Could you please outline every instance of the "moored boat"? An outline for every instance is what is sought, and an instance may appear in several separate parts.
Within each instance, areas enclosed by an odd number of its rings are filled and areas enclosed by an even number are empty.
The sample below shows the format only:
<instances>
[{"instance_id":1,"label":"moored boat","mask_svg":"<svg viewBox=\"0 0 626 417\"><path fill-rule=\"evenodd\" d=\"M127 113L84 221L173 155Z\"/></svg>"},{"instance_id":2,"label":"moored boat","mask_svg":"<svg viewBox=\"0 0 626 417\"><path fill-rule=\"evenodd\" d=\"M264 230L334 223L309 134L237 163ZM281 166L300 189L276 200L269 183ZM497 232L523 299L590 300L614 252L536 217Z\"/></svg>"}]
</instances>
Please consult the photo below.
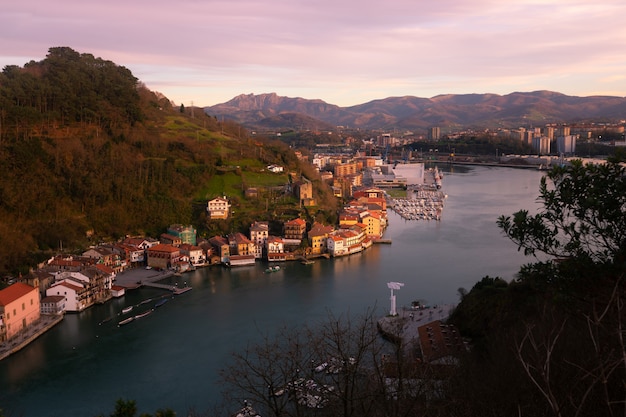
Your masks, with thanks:
<instances>
[{"instance_id":1,"label":"moored boat","mask_svg":"<svg viewBox=\"0 0 626 417\"><path fill-rule=\"evenodd\" d=\"M161 307L163 305L170 300L166 298L164 298L160 300L155 304L155 308Z\"/></svg>"},{"instance_id":2,"label":"moored boat","mask_svg":"<svg viewBox=\"0 0 626 417\"><path fill-rule=\"evenodd\" d=\"M145 317L153 312L153 310L151 309L144 312L134 316L134 319L139 319Z\"/></svg>"},{"instance_id":3,"label":"moored boat","mask_svg":"<svg viewBox=\"0 0 626 417\"><path fill-rule=\"evenodd\" d=\"M267 273L276 272L280 270L280 266L276 265L275 266L271 266L264 271Z\"/></svg>"},{"instance_id":4,"label":"moored boat","mask_svg":"<svg viewBox=\"0 0 626 417\"><path fill-rule=\"evenodd\" d=\"M122 326L131 322L135 320L135 319L134 315L123 320L118 323L118 326Z\"/></svg>"},{"instance_id":5,"label":"moored boat","mask_svg":"<svg viewBox=\"0 0 626 417\"><path fill-rule=\"evenodd\" d=\"M133 310L133 306L129 306L122 309L122 314L124 314L128 313Z\"/></svg>"}]
</instances>

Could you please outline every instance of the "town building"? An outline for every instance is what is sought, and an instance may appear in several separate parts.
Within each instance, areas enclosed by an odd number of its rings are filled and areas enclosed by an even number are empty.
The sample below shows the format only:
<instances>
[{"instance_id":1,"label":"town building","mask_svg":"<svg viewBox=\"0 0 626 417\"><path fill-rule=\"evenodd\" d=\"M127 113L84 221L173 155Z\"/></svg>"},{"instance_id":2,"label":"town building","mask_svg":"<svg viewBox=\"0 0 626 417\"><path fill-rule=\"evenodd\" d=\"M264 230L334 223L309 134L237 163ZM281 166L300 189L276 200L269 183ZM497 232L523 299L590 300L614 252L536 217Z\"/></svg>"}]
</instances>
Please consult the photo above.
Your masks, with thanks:
<instances>
[{"instance_id":1,"label":"town building","mask_svg":"<svg viewBox=\"0 0 626 417\"><path fill-rule=\"evenodd\" d=\"M267 257L268 261L285 261L287 256L285 252L284 246L284 242L282 238L275 236L269 236L266 241L267 249Z\"/></svg>"},{"instance_id":2,"label":"town building","mask_svg":"<svg viewBox=\"0 0 626 417\"><path fill-rule=\"evenodd\" d=\"M254 242L246 237L243 233L237 232L228 235L228 241L231 255L255 255L256 251L256 246Z\"/></svg>"},{"instance_id":3,"label":"town building","mask_svg":"<svg viewBox=\"0 0 626 417\"><path fill-rule=\"evenodd\" d=\"M209 243L213 249L213 253L219 258L219 262L224 263L224 264L228 262L230 255L230 247L228 239L222 236L214 236L209 239Z\"/></svg>"},{"instance_id":4,"label":"town building","mask_svg":"<svg viewBox=\"0 0 626 417\"><path fill-rule=\"evenodd\" d=\"M181 255L186 256L190 264L195 267L204 266L207 262L206 255L204 251L201 247L189 244L184 243L179 246L179 248Z\"/></svg>"},{"instance_id":5,"label":"town building","mask_svg":"<svg viewBox=\"0 0 626 417\"><path fill-rule=\"evenodd\" d=\"M230 207L229 201L225 198L218 197L208 201L207 207L207 211L209 214L210 219L227 219L229 215L229 211Z\"/></svg>"},{"instance_id":6,"label":"town building","mask_svg":"<svg viewBox=\"0 0 626 417\"><path fill-rule=\"evenodd\" d=\"M40 295L38 289L29 285L22 283L15 283L0 291L0 342L6 341L17 335L20 331L24 330L37 321L40 317Z\"/></svg>"},{"instance_id":7,"label":"town building","mask_svg":"<svg viewBox=\"0 0 626 417\"><path fill-rule=\"evenodd\" d=\"M419 344L421 349L423 363L451 365L458 363L459 356L468 349L455 326L443 324L440 320L436 320L418 327Z\"/></svg>"},{"instance_id":8,"label":"town building","mask_svg":"<svg viewBox=\"0 0 626 417\"><path fill-rule=\"evenodd\" d=\"M303 219L297 218L292 220L284 222L284 235L285 239L289 239L300 240L304 238L306 231L306 223Z\"/></svg>"},{"instance_id":9,"label":"town building","mask_svg":"<svg viewBox=\"0 0 626 417\"><path fill-rule=\"evenodd\" d=\"M61 314L66 311L66 305L65 307L66 297L63 295L58 295L54 296L47 296L41 299L41 314L46 314L50 315Z\"/></svg>"},{"instance_id":10,"label":"town building","mask_svg":"<svg viewBox=\"0 0 626 417\"><path fill-rule=\"evenodd\" d=\"M310 254L315 255L323 254L327 252L327 238L334 230L334 226L326 226L319 223L315 222L308 233L309 245Z\"/></svg>"},{"instance_id":11,"label":"town building","mask_svg":"<svg viewBox=\"0 0 626 417\"><path fill-rule=\"evenodd\" d=\"M160 243L174 246L178 246L183 243L181 237L179 236L173 235L169 233L162 233L160 236Z\"/></svg>"},{"instance_id":12,"label":"town building","mask_svg":"<svg viewBox=\"0 0 626 417\"><path fill-rule=\"evenodd\" d=\"M148 249L147 254L148 258L147 262L150 267L158 269L170 269L173 265L179 261L180 256L180 249L171 245L161 243L163 244L156 245Z\"/></svg>"},{"instance_id":13,"label":"town building","mask_svg":"<svg viewBox=\"0 0 626 417\"><path fill-rule=\"evenodd\" d=\"M66 311L80 312L98 302L103 302L111 298L110 291L115 275L111 268L103 265L100 267L91 267L84 269L80 272L60 272L55 275L55 281L46 291L46 296L65 296L66 299L65 306Z\"/></svg>"},{"instance_id":14,"label":"town building","mask_svg":"<svg viewBox=\"0 0 626 417\"><path fill-rule=\"evenodd\" d=\"M167 232L170 235L176 236L180 239L182 244L197 245L197 231L193 226L189 225L173 224L168 227Z\"/></svg>"},{"instance_id":15,"label":"town building","mask_svg":"<svg viewBox=\"0 0 626 417\"><path fill-rule=\"evenodd\" d=\"M269 235L269 222L263 222L255 221L250 227L250 238L255 244L255 258L260 260L263 256L263 250L266 245L266 242Z\"/></svg>"}]
</instances>

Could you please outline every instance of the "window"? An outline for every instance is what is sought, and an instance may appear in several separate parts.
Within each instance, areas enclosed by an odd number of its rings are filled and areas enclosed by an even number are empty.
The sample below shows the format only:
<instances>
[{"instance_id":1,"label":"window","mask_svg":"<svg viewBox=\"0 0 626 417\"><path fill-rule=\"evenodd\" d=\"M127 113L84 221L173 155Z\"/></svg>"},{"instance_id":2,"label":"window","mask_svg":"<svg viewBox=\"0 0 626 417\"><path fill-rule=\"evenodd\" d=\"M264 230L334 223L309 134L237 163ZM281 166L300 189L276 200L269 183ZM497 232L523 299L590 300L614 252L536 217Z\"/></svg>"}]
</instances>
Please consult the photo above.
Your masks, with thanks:
<instances>
[{"instance_id":1,"label":"window","mask_svg":"<svg viewBox=\"0 0 626 417\"><path fill-rule=\"evenodd\" d=\"M26 310L25 309L25 303L22 303L22 311Z\"/></svg>"}]
</instances>

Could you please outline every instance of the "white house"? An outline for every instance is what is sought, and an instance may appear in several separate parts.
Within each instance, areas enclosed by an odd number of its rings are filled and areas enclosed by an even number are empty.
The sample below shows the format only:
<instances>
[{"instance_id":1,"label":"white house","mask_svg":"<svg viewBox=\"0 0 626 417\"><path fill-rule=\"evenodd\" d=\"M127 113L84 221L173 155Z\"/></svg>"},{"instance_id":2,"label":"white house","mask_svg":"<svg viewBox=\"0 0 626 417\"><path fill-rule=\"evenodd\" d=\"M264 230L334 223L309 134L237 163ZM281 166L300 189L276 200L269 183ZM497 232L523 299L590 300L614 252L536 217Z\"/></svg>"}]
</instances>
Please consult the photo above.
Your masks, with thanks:
<instances>
[{"instance_id":1,"label":"white house","mask_svg":"<svg viewBox=\"0 0 626 417\"><path fill-rule=\"evenodd\" d=\"M267 249L267 257L269 261L282 261L286 260L286 255L284 249L284 242L281 237L273 236L268 236L266 243Z\"/></svg>"},{"instance_id":2,"label":"white house","mask_svg":"<svg viewBox=\"0 0 626 417\"><path fill-rule=\"evenodd\" d=\"M79 312L88 307L84 295L87 291L83 284L76 282L71 283L64 281L59 281L46 290L46 297L57 296L65 296L65 311Z\"/></svg>"},{"instance_id":3,"label":"white house","mask_svg":"<svg viewBox=\"0 0 626 417\"><path fill-rule=\"evenodd\" d=\"M195 267L200 266L204 266L207 261L206 256L204 251L201 247L193 245L187 244L183 244L179 246L181 254L188 257L190 263Z\"/></svg>"},{"instance_id":4,"label":"white house","mask_svg":"<svg viewBox=\"0 0 626 417\"><path fill-rule=\"evenodd\" d=\"M218 197L209 201L208 202L207 207L207 211L211 219L228 219L230 205L228 200L226 198Z\"/></svg>"},{"instance_id":5,"label":"white house","mask_svg":"<svg viewBox=\"0 0 626 417\"><path fill-rule=\"evenodd\" d=\"M267 166L267 168L268 170L274 173L282 173L284 170L285 169L281 166L277 165L271 165Z\"/></svg>"},{"instance_id":6,"label":"white house","mask_svg":"<svg viewBox=\"0 0 626 417\"><path fill-rule=\"evenodd\" d=\"M328 251L331 256L336 257L346 255L349 253L349 248L344 238L340 236L336 235L332 235L327 238L327 247Z\"/></svg>"}]
</instances>

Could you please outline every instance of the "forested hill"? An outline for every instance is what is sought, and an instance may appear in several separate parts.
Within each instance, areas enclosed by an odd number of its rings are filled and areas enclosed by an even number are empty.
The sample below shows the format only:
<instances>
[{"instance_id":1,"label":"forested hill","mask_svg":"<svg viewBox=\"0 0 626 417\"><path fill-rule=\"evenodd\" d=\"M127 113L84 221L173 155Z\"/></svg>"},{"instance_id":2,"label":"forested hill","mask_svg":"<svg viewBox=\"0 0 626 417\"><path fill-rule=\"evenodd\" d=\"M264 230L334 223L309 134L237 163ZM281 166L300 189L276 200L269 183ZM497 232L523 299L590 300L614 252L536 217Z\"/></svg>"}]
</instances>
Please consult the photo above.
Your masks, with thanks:
<instances>
[{"instance_id":1,"label":"forested hill","mask_svg":"<svg viewBox=\"0 0 626 417\"><path fill-rule=\"evenodd\" d=\"M59 249L80 248L91 242L137 233L158 236L171 223L202 224L206 199L212 197L206 187L221 166L242 165L245 159L265 163L280 163L293 170L299 162L281 143L252 143L246 136L245 130L233 123L222 123L197 109L174 108L168 99L147 89L127 68L65 47L50 48L45 59L20 66L6 66L0 75L0 242L0 274L23 268Z\"/></svg>"}]
</instances>

